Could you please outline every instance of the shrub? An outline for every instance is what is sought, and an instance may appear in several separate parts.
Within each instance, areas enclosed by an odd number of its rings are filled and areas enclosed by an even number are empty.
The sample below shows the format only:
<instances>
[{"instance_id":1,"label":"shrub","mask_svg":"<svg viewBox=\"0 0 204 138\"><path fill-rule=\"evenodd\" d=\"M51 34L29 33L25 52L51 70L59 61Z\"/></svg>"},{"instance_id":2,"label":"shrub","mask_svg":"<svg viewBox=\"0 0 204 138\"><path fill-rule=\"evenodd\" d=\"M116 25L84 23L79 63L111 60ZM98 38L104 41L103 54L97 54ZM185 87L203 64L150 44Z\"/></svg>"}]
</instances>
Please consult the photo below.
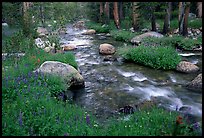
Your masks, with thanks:
<instances>
[{"instance_id":1,"label":"shrub","mask_svg":"<svg viewBox=\"0 0 204 138\"><path fill-rule=\"evenodd\" d=\"M91 22L87 22L86 25L88 28L96 30L97 33L109 33L110 29L108 25L102 26L102 24L98 23Z\"/></svg>"},{"instance_id":2,"label":"shrub","mask_svg":"<svg viewBox=\"0 0 204 138\"><path fill-rule=\"evenodd\" d=\"M33 42L34 43L32 39L25 37L22 30L19 31L14 33L12 36L4 37L5 39L2 47L2 51L4 52L13 53L20 52L24 52L28 49L33 46Z\"/></svg>"},{"instance_id":3,"label":"shrub","mask_svg":"<svg viewBox=\"0 0 204 138\"><path fill-rule=\"evenodd\" d=\"M176 36L176 35L172 37L155 38L152 37L144 38L142 42L142 45L152 46L153 45L167 46L176 47L183 50L191 50L198 45L201 45L202 43L202 37L198 38L198 40L190 39L191 38L186 38L182 36Z\"/></svg>"},{"instance_id":4,"label":"shrub","mask_svg":"<svg viewBox=\"0 0 204 138\"><path fill-rule=\"evenodd\" d=\"M181 58L175 50L176 49L174 49L170 47L154 47L138 46L140 47L132 48L127 48L129 49L119 53L127 60L133 61L133 62L141 64L152 67L152 68L168 70L169 69L175 69L178 63L180 62Z\"/></svg>"},{"instance_id":5,"label":"shrub","mask_svg":"<svg viewBox=\"0 0 204 138\"><path fill-rule=\"evenodd\" d=\"M110 33L113 38L117 41L119 41L130 42L130 41L134 36L140 34L138 33L133 33L129 31L123 30L112 30Z\"/></svg>"},{"instance_id":6,"label":"shrub","mask_svg":"<svg viewBox=\"0 0 204 138\"><path fill-rule=\"evenodd\" d=\"M202 19L200 18L196 19L193 19L188 22L188 27L191 28L198 28L202 27Z\"/></svg>"}]
</instances>

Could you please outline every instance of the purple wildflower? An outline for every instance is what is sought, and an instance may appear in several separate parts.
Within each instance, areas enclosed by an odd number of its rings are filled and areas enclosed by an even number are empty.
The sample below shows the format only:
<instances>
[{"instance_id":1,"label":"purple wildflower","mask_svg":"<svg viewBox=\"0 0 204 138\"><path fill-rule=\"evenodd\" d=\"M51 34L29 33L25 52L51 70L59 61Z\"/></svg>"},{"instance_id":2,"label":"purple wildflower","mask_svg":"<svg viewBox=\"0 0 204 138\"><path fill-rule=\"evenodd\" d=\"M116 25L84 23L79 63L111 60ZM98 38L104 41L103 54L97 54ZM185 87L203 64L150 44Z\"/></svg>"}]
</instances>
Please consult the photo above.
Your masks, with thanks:
<instances>
[{"instance_id":1,"label":"purple wildflower","mask_svg":"<svg viewBox=\"0 0 204 138\"><path fill-rule=\"evenodd\" d=\"M69 136L69 134L67 133L65 133L64 136Z\"/></svg>"},{"instance_id":2,"label":"purple wildflower","mask_svg":"<svg viewBox=\"0 0 204 138\"><path fill-rule=\"evenodd\" d=\"M196 131L199 127L199 123L197 121L194 125L193 123L193 127Z\"/></svg>"},{"instance_id":3,"label":"purple wildflower","mask_svg":"<svg viewBox=\"0 0 204 138\"><path fill-rule=\"evenodd\" d=\"M23 116L21 110L20 111L19 120L19 124L21 128L23 124L22 117Z\"/></svg>"},{"instance_id":4,"label":"purple wildflower","mask_svg":"<svg viewBox=\"0 0 204 138\"><path fill-rule=\"evenodd\" d=\"M57 116L56 121L57 125L60 121L60 120L59 116Z\"/></svg>"},{"instance_id":5,"label":"purple wildflower","mask_svg":"<svg viewBox=\"0 0 204 138\"><path fill-rule=\"evenodd\" d=\"M26 84L28 82L26 78L23 79L24 84Z\"/></svg>"},{"instance_id":6,"label":"purple wildflower","mask_svg":"<svg viewBox=\"0 0 204 138\"><path fill-rule=\"evenodd\" d=\"M28 67L30 65L26 63L26 64L23 65L26 67Z\"/></svg>"},{"instance_id":7,"label":"purple wildflower","mask_svg":"<svg viewBox=\"0 0 204 138\"><path fill-rule=\"evenodd\" d=\"M90 118L88 114L86 117L86 123L89 124L90 124Z\"/></svg>"},{"instance_id":8,"label":"purple wildflower","mask_svg":"<svg viewBox=\"0 0 204 138\"><path fill-rule=\"evenodd\" d=\"M28 78L31 78L32 74L32 72L28 72Z\"/></svg>"},{"instance_id":9,"label":"purple wildflower","mask_svg":"<svg viewBox=\"0 0 204 138\"><path fill-rule=\"evenodd\" d=\"M38 85L41 86L41 82L40 80Z\"/></svg>"},{"instance_id":10,"label":"purple wildflower","mask_svg":"<svg viewBox=\"0 0 204 138\"><path fill-rule=\"evenodd\" d=\"M178 105L176 105L176 111L178 111Z\"/></svg>"}]
</instances>

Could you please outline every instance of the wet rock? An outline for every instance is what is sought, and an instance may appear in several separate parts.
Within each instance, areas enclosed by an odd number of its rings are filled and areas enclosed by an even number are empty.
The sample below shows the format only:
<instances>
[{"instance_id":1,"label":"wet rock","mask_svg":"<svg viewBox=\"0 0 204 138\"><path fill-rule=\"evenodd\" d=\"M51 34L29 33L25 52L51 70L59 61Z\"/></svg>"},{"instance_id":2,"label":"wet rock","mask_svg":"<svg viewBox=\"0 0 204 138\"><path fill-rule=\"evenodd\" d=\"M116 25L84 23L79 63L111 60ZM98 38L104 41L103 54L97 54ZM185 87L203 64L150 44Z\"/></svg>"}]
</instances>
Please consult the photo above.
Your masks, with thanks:
<instances>
[{"instance_id":1,"label":"wet rock","mask_svg":"<svg viewBox=\"0 0 204 138\"><path fill-rule=\"evenodd\" d=\"M73 50L77 48L75 44L65 44L63 47L64 52L65 51L68 51Z\"/></svg>"},{"instance_id":2,"label":"wet rock","mask_svg":"<svg viewBox=\"0 0 204 138\"><path fill-rule=\"evenodd\" d=\"M191 19L196 18L196 15L193 13L189 13L189 18L193 18Z\"/></svg>"},{"instance_id":3,"label":"wet rock","mask_svg":"<svg viewBox=\"0 0 204 138\"><path fill-rule=\"evenodd\" d=\"M106 37L110 37L111 36L109 32L108 34L107 32Z\"/></svg>"},{"instance_id":4,"label":"wet rock","mask_svg":"<svg viewBox=\"0 0 204 138\"><path fill-rule=\"evenodd\" d=\"M8 26L8 24L6 23L2 23L2 26Z\"/></svg>"},{"instance_id":5,"label":"wet rock","mask_svg":"<svg viewBox=\"0 0 204 138\"><path fill-rule=\"evenodd\" d=\"M145 28L140 31L144 32L148 32L150 30L146 28Z\"/></svg>"},{"instance_id":6,"label":"wet rock","mask_svg":"<svg viewBox=\"0 0 204 138\"><path fill-rule=\"evenodd\" d=\"M46 34L44 35L48 35L48 30L46 28L42 27L38 27L37 29L37 33L39 33L39 35Z\"/></svg>"},{"instance_id":7,"label":"wet rock","mask_svg":"<svg viewBox=\"0 0 204 138\"><path fill-rule=\"evenodd\" d=\"M81 29L85 28L85 22L83 21L78 21L77 23L73 24L73 26L74 28Z\"/></svg>"},{"instance_id":8,"label":"wet rock","mask_svg":"<svg viewBox=\"0 0 204 138\"><path fill-rule=\"evenodd\" d=\"M98 38L99 40L103 40L108 39L104 36L99 36Z\"/></svg>"},{"instance_id":9,"label":"wet rock","mask_svg":"<svg viewBox=\"0 0 204 138\"><path fill-rule=\"evenodd\" d=\"M58 31L58 32L60 35L67 34L66 30L67 32L67 29L63 27L64 28L60 28Z\"/></svg>"},{"instance_id":10,"label":"wet rock","mask_svg":"<svg viewBox=\"0 0 204 138\"><path fill-rule=\"evenodd\" d=\"M155 32L151 32L153 31L149 32L136 36L135 37L131 39L131 43L134 44L140 45L139 44L141 43L142 39L146 38L147 37L152 37L161 38L164 36L162 34Z\"/></svg>"},{"instance_id":11,"label":"wet rock","mask_svg":"<svg viewBox=\"0 0 204 138\"><path fill-rule=\"evenodd\" d=\"M45 46L44 51L48 53L53 49L55 48L52 47L46 47Z\"/></svg>"},{"instance_id":12,"label":"wet rock","mask_svg":"<svg viewBox=\"0 0 204 138\"><path fill-rule=\"evenodd\" d=\"M66 84L70 84L70 88L83 88L85 87L84 82L84 80L81 74L73 67L71 65L56 61L45 61L38 69L33 72L39 72L43 73L52 74L62 77L62 78L65 82Z\"/></svg>"},{"instance_id":13,"label":"wet rock","mask_svg":"<svg viewBox=\"0 0 204 138\"><path fill-rule=\"evenodd\" d=\"M101 54L110 55L115 53L116 51L114 47L114 46L111 45L111 44L104 43L103 45L102 43L99 47L99 53Z\"/></svg>"},{"instance_id":14,"label":"wet rock","mask_svg":"<svg viewBox=\"0 0 204 138\"><path fill-rule=\"evenodd\" d=\"M199 69L199 67L189 62L185 61L182 61L177 65L176 70L180 72L189 73L197 72Z\"/></svg>"},{"instance_id":15,"label":"wet rock","mask_svg":"<svg viewBox=\"0 0 204 138\"><path fill-rule=\"evenodd\" d=\"M188 112L192 109L191 108L190 106L183 106L179 108L179 111L184 112Z\"/></svg>"},{"instance_id":16,"label":"wet rock","mask_svg":"<svg viewBox=\"0 0 204 138\"><path fill-rule=\"evenodd\" d=\"M114 57L110 55L106 56L105 56L103 60L104 61L114 61L118 60Z\"/></svg>"},{"instance_id":17,"label":"wet rock","mask_svg":"<svg viewBox=\"0 0 204 138\"><path fill-rule=\"evenodd\" d=\"M191 88L195 89L199 89L202 90L202 73L200 74L195 78L188 84L187 83L187 88L193 89Z\"/></svg>"},{"instance_id":18,"label":"wet rock","mask_svg":"<svg viewBox=\"0 0 204 138\"><path fill-rule=\"evenodd\" d=\"M126 114L133 114L134 113L134 109L133 106L129 105L127 105L122 108L120 108L118 112Z\"/></svg>"},{"instance_id":19,"label":"wet rock","mask_svg":"<svg viewBox=\"0 0 204 138\"><path fill-rule=\"evenodd\" d=\"M87 30L87 31L81 34L85 35L91 35L96 33L97 32L93 29L89 29L91 30Z\"/></svg>"}]
</instances>

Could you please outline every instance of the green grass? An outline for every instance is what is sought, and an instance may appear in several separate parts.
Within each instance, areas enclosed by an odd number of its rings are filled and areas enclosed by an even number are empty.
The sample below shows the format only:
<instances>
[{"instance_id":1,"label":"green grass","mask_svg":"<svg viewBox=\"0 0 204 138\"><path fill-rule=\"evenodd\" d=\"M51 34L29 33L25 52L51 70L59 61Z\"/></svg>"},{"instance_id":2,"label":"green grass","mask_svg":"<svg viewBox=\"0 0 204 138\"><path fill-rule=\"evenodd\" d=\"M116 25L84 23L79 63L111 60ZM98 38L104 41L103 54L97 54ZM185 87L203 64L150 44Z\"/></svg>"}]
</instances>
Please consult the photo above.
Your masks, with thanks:
<instances>
[{"instance_id":1,"label":"green grass","mask_svg":"<svg viewBox=\"0 0 204 138\"><path fill-rule=\"evenodd\" d=\"M109 33L110 29L109 26L104 26L103 28L101 23L87 22L86 25L89 29L93 29L98 33Z\"/></svg>"},{"instance_id":2,"label":"green grass","mask_svg":"<svg viewBox=\"0 0 204 138\"><path fill-rule=\"evenodd\" d=\"M181 58L175 50L176 49L174 49L170 47L152 46L153 47L143 46L141 44L141 46L133 48L129 48L125 47L126 48L121 48L119 54L127 60L144 65L157 69L165 69L163 70L175 69L177 65L181 60Z\"/></svg>"},{"instance_id":3,"label":"green grass","mask_svg":"<svg viewBox=\"0 0 204 138\"><path fill-rule=\"evenodd\" d=\"M199 45L202 45L202 36L199 37L198 40L195 40L190 38L186 38L182 36L174 35L173 37L169 37L157 38L150 37L148 38L144 38L141 44L144 45L151 46L156 45L165 46L169 46L174 48L178 48L184 50L191 50Z\"/></svg>"},{"instance_id":4,"label":"green grass","mask_svg":"<svg viewBox=\"0 0 204 138\"><path fill-rule=\"evenodd\" d=\"M67 86L60 77L40 74L31 72L39 67L44 61L51 60L67 63L77 68L77 64L74 56L72 53L58 54L49 54L40 49L36 49L34 45L30 45L30 48L25 48L25 56L20 58L11 57L2 61L2 136L62 136L66 135L73 136L104 136L109 135L113 136L122 135L133 135L138 136L143 135L198 135L197 131L189 132L186 122L184 120L183 128L177 128L178 132L174 134L175 128L175 123L176 117L180 114L177 112L168 112L159 108L155 108L152 110L144 110L135 112L131 117L129 121L119 120L116 118L111 118L108 124L102 124L98 123L94 115L88 112L83 108L74 104L69 100L64 101L62 92L66 91ZM22 41L21 43L25 44L25 41L33 42L32 40L22 39L15 35L14 39L18 38ZM160 54L164 49L160 49ZM7 49L8 51L12 51L12 49ZM122 113L120 117L123 117Z\"/></svg>"},{"instance_id":5,"label":"green grass","mask_svg":"<svg viewBox=\"0 0 204 138\"><path fill-rule=\"evenodd\" d=\"M112 30L110 33L113 38L117 41L131 42L129 41L135 36L141 34L139 33L132 33L131 31L121 30Z\"/></svg>"}]
</instances>

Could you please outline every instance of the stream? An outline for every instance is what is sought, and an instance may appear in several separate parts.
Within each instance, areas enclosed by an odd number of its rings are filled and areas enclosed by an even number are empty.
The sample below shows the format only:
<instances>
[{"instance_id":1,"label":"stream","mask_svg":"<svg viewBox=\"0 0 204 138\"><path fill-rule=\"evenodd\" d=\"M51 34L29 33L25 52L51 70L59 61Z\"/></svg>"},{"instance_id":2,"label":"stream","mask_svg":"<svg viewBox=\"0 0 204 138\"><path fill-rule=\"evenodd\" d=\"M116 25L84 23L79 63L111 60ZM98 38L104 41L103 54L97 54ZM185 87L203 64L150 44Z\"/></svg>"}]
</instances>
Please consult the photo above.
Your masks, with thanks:
<instances>
[{"instance_id":1,"label":"stream","mask_svg":"<svg viewBox=\"0 0 204 138\"><path fill-rule=\"evenodd\" d=\"M67 25L67 32L69 34L60 35L60 43L65 44L71 43L77 45L77 49L72 51L74 54L79 67L80 72L84 78L86 88L73 91L73 99L76 104L81 106L96 116L101 122L105 122L107 118L115 116L118 109L127 105L137 104L145 100L150 100L151 96L156 97L160 100L162 106L171 110L176 110L176 107L181 108L179 107L186 106L191 107L190 114L198 118L198 120L202 120L202 92L189 90L181 85L186 84L195 78L202 70L202 52L193 53L187 52L180 53L183 59L199 66L201 70L196 73L186 74L173 71L168 71L158 70L136 64L132 63L125 63L121 58L116 55L113 55L118 59L115 61L104 61L104 55L99 54L99 45L103 43L108 43L113 45L116 49L127 44L123 42L115 41L112 37L106 36L106 34L83 35L81 34L87 30L76 30L71 25Z\"/></svg>"}]
</instances>

